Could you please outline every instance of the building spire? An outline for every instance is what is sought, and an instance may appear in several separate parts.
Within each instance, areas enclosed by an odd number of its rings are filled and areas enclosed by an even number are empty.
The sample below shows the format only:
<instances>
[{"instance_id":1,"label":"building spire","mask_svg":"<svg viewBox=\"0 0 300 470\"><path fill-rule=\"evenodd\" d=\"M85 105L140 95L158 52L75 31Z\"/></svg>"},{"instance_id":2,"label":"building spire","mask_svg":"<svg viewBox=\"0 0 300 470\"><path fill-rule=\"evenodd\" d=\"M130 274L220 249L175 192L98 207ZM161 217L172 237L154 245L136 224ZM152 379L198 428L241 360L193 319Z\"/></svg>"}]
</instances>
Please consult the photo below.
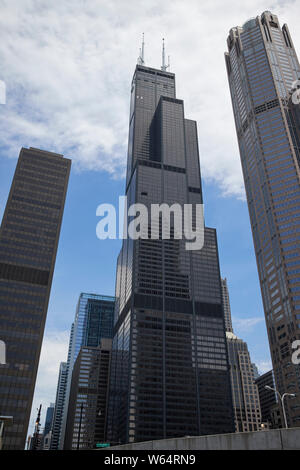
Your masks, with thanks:
<instances>
[{"instance_id":1,"label":"building spire","mask_svg":"<svg viewBox=\"0 0 300 470\"><path fill-rule=\"evenodd\" d=\"M167 70L170 66L170 56L168 56L168 64L166 64L165 59L165 48L164 37L162 40L162 63L161 70L166 71L167 71Z\"/></svg>"},{"instance_id":2,"label":"building spire","mask_svg":"<svg viewBox=\"0 0 300 470\"><path fill-rule=\"evenodd\" d=\"M145 64L144 57L144 44L145 46L144 39L144 32L142 35L142 47L140 49L140 54L138 58L138 61L137 61L139 65L143 65Z\"/></svg>"}]
</instances>

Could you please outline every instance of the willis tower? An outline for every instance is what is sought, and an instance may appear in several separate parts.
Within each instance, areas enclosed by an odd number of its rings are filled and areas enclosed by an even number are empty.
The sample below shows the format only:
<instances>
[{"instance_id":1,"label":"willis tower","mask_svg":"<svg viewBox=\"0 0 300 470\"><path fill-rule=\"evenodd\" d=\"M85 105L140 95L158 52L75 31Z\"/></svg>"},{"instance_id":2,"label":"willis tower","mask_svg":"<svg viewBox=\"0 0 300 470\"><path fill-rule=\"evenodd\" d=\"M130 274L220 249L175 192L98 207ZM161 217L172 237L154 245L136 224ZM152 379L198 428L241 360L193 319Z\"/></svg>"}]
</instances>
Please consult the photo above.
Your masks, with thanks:
<instances>
[{"instance_id":1,"label":"willis tower","mask_svg":"<svg viewBox=\"0 0 300 470\"><path fill-rule=\"evenodd\" d=\"M186 250L184 240L175 239L173 219L171 223L170 239L162 239L162 222L159 228L159 239L151 239L150 232L137 240L125 239L117 261L116 298L107 427L107 437L111 443L134 442L189 435L199 435L234 432L230 379L226 342L216 233L215 229L204 227L204 246L200 251ZM174 74L167 71L163 50L163 64L160 70L144 66L143 50L134 72L131 88L131 94L126 191L128 206L139 203L150 209L151 204L202 204L202 194L196 122L185 118L183 101L176 98Z\"/></svg>"}]
</instances>

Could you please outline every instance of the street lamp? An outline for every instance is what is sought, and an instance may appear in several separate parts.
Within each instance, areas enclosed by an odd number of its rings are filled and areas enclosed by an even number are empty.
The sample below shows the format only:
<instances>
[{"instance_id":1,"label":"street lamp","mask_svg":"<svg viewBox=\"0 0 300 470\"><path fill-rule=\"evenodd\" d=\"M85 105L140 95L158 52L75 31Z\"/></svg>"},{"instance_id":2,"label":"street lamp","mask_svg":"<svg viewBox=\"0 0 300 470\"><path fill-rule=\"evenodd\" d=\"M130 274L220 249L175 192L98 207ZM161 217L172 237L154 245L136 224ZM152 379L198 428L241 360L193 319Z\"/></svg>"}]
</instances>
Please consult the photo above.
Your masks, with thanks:
<instances>
[{"instance_id":1,"label":"street lamp","mask_svg":"<svg viewBox=\"0 0 300 470\"><path fill-rule=\"evenodd\" d=\"M288 427L287 419L286 414L284 402L285 397L289 396L293 398L297 397L296 396L295 394L285 393L281 396L281 394L275 389L267 385L266 384L265 389L273 391L278 395L280 399L283 412L284 419L285 425L286 430Z\"/></svg>"}]
</instances>

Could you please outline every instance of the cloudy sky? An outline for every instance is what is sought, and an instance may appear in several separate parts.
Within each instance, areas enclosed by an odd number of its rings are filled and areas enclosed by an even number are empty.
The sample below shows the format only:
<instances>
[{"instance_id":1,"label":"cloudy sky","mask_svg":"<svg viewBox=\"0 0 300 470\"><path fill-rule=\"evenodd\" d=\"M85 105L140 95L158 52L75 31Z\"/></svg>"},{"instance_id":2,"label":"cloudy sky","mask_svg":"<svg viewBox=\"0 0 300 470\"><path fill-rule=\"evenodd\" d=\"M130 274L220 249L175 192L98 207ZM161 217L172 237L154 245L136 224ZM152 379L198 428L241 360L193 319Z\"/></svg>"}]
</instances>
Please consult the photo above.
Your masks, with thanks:
<instances>
[{"instance_id":1,"label":"cloudy sky","mask_svg":"<svg viewBox=\"0 0 300 470\"><path fill-rule=\"evenodd\" d=\"M130 84L139 50L142 33L145 33L145 65L161 67L161 37L166 39L166 53L170 55L171 71L176 73L177 97L184 99L186 117L198 121L202 176L204 180L204 190L206 221L218 231L222 275L228 277L235 331L247 341L253 358L262 372L270 369L270 360L244 190L224 60L228 30L269 9L279 16L281 23L288 23L296 49L300 50L299 13L300 1L220 0L152 0L144 1L128 0L66 0L59 2L52 0L0 0L0 65L0 79L6 83L7 101L0 109L0 217L3 212L20 147L32 146L59 152L72 159L73 164L55 273L33 410L42 402L44 407L54 400L59 362L66 359L67 340L78 296L81 291L114 294L115 259L121 244L117 241L100 242L95 235L97 205L103 202L115 203L124 190Z\"/></svg>"}]
</instances>

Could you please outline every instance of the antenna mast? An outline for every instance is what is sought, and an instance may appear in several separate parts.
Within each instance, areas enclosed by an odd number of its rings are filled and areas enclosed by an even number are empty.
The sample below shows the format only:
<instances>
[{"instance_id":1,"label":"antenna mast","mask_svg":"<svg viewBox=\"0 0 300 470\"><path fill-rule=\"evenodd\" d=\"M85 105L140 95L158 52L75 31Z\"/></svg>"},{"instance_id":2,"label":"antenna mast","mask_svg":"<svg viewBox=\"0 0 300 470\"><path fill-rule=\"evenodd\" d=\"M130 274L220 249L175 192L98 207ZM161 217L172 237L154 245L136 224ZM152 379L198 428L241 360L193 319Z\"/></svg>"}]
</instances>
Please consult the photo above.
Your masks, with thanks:
<instances>
[{"instance_id":1,"label":"antenna mast","mask_svg":"<svg viewBox=\"0 0 300 470\"><path fill-rule=\"evenodd\" d=\"M39 406L37 418L35 424L35 429L33 437L33 443L32 450L37 450L39 449L40 441L40 421L42 405Z\"/></svg>"},{"instance_id":2,"label":"antenna mast","mask_svg":"<svg viewBox=\"0 0 300 470\"><path fill-rule=\"evenodd\" d=\"M138 58L138 63L139 65L143 65L145 64L144 57L144 44L145 46L144 39L144 34L143 32L142 39L142 47L140 49L140 54Z\"/></svg>"},{"instance_id":3,"label":"antenna mast","mask_svg":"<svg viewBox=\"0 0 300 470\"><path fill-rule=\"evenodd\" d=\"M168 65L166 64L165 57L165 46L164 39L163 37L162 48L162 63L161 70L166 71L167 71L167 70L170 66L170 56L168 56Z\"/></svg>"}]
</instances>

